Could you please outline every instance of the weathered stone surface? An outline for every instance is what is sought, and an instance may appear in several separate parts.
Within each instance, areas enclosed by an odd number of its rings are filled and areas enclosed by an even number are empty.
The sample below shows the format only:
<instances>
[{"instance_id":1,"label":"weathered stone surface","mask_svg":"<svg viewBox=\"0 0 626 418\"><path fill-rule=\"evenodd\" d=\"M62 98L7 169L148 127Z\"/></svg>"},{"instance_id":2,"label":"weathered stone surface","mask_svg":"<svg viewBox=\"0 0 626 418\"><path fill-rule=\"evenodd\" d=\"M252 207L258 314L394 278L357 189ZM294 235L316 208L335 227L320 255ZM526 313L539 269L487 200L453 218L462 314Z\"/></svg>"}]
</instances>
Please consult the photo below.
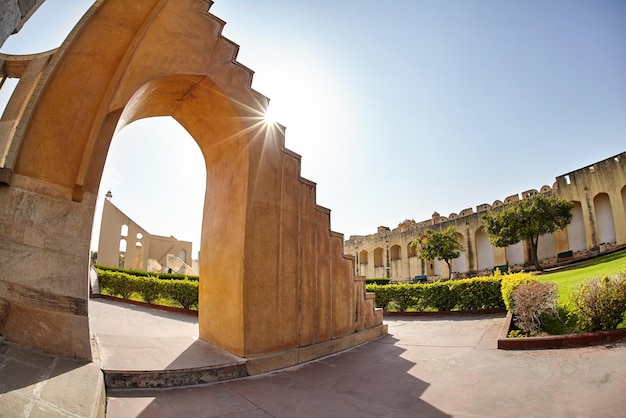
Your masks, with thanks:
<instances>
[{"instance_id":1,"label":"weathered stone surface","mask_svg":"<svg viewBox=\"0 0 626 418\"><path fill-rule=\"evenodd\" d=\"M17 0L0 0L0 44L1 46L4 42L13 32L18 25L21 19L21 14Z\"/></svg>"},{"instance_id":2,"label":"weathered stone surface","mask_svg":"<svg viewBox=\"0 0 626 418\"><path fill-rule=\"evenodd\" d=\"M10 417L17 416L40 417L66 417L105 418L105 404L104 381L102 373L95 363L86 363L31 350L19 345L0 343L0 415Z\"/></svg>"},{"instance_id":3,"label":"weathered stone surface","mask_svg":"<svg viewBox=\"0 0 626 418\"><path fill-rule=\"evenodd\" d=\"M19 304L12 301L9 304L9 313L1 333L6 336L8 340L25 346L51 353L84 359L91 359L91 352L88 323L88 317L84 315L76 315L71 313L40 308L33 304Z\"/></svg>"},{"instance_id":4,"label":"weathered stone surface","mask_svg":"<svg viewBox=\"0 0 626 418\"><path fill-rule=\"evenodd\" d=\"M166 370L160 371L139 371L135 372L113 371L105 371L105 383L107 389L134 388L158 388L179 387L210 383L246 377L248 376L246 369L245 364L235 364L231 365L221 365L217 366L192 369Z\"/></svg>"}]
</instances>

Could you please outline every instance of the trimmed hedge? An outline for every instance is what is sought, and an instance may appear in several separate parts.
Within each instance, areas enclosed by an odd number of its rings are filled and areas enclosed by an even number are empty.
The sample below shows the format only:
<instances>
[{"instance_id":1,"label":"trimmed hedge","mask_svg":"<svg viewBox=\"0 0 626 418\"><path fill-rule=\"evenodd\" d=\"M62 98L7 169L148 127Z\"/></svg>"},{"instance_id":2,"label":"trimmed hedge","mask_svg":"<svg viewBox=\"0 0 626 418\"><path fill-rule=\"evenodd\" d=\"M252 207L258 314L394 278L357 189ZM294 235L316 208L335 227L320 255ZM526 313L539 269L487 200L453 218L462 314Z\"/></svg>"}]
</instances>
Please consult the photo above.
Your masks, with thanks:
<instances>
[{"instance_id":1,"label":"trimmed hedge","mask_svg":"<svg viewBox=\"0 0 626 418\"><path fill-rule=\"evenodd\" d=\"M375 284L384 285L389 284L390 280L389 278L366 278L365 281L366 284Z\"/></svg>"},{"instance_id":2,"label":"trimmed hedge","mask_svg":"<svg viewBox=\"0 0 626 418\"><path fill-rule=\"evenodd\" d=\"M198 281L194 281L185 279L163 279L143 275L139 276L118 271L97 269L100 290L104 290L113 296L119 296L126 299L130 298L135 293L139 294L145 302L152 303L158 299L167 299L180 304L183 308L190 309L197 306L198 302Z\"/></svg>"},{"instance_id":3,"label":"trimmed hedge","mask_svg":"<svg viewBox=\"0 0 626 418\"><path fill-rule=\"evenodd\" d=\"M391 284L387 285L367 284L366 291L375 293L376 306L388 311L434 311L467 310L498 308L504 307L501 291L501 277L486 277L420 284Z\"/></svg>"},{"instance_id":4,"label":"trimmed hedge","mask_svg":"<svg viewBox=\"0 0 626 418\"><path fill-rule=\"evenodd\" d=\"M451 288L451 293L456 299L455 309L463 310L482 309L500 308L504 306L501 291L501 278L496 276L489 276L469 279L455 280L446 282Z\"/></svg>"},{"instance_id":5,"label":"trimmed hedge","mask_svg":"<svg viewBox=\"0 0 626 418\"><path fill-rule=\"evenodd\" d=\"M105 266L95 264L94 267L98 270L125 273L133 276L148 277L155 277L162 280L184 280L197 281L199 280L199 276L186 275L169 273L155 273L138 270L127 269L115 267Z\"/></svg>"}]
</instances>

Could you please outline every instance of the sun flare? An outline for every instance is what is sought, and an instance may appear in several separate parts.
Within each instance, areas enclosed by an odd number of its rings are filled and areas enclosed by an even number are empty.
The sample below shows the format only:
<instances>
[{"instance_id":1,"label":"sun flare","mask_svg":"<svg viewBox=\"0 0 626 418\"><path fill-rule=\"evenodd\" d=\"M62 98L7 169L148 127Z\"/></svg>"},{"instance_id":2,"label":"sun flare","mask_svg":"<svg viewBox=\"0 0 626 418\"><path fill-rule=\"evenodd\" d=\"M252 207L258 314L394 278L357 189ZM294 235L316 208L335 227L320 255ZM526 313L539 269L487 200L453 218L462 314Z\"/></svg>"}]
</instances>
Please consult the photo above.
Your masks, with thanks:
<instances>
[{"instance_id":1,"label":"sun flare","mask_svg":"<svg viewBox=\"0 0 626 418\"><path fill-rule=\"evenodd\" d=\"M269 125L274 124L278 121L276 121L276 116L275 111L274 113L270 105L265 111L263 115L264 122Z\"/></svg>"}]
</instances>

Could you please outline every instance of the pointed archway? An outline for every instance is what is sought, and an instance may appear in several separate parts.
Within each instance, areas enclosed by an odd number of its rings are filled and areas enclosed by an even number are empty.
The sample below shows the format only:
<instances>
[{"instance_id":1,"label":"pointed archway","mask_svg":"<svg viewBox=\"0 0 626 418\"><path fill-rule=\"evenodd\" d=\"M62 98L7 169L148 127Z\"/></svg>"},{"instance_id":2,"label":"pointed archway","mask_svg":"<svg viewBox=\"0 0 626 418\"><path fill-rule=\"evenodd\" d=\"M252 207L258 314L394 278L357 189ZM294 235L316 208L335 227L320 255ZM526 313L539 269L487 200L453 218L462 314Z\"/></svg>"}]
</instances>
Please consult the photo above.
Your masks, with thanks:
<instances>
[{"instance_id":1,"label":"pointed archway","mask_svg":"<svg viewBox=\"0 0 626 418\"><path fill-rule=\"evenodd\" d=\"M2 316L1 331L10 339L48 351L86 358L90 357L86 299L86 280L90 235L97 192L113 132L136 120L156 116L171 116L187 130L199 146L207 165L207 188L202 231L199 336L242 357L254 360L253 373L298 363L366 341L385 333L381 311L375 310L372 298L365 295L363 280L355 278L353 261L343 255L343 235L330 231L330 211L315 204L315 184L300 177L300 157L285 148L283 127L262 122L268 99L251 89L252 72L235 61L238 47L220 35L224 22L207 13L210 2L199 0L143 0L130 10L124 0L111 0L95 3L58 51L22 63L25 69L11 104L21 110L2 122L12 127L2 131L3 160L1 169L4 186L0 188L0 219L12 219L11 227L0 230L4 243L0 248L0 261L8 275L0 281L0 297L8 314Z\"/></svg>"}]
</instances>

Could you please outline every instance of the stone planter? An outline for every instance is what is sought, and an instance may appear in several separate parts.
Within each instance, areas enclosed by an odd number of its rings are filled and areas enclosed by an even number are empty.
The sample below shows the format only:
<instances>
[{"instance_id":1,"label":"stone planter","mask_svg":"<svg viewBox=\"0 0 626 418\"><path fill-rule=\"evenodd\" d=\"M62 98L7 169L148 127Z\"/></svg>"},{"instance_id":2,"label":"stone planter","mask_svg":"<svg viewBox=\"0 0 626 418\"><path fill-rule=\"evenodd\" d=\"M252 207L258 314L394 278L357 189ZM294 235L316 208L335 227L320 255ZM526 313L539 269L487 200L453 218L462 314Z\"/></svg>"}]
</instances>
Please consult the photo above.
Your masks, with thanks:
<instances>
[{"instance_id":1,"label":"stone planter","mask_svg":"<svg viewBox=\"0 0 626 418\"><path fill-rule=\"evenodd\" d=\"M498 349L511 350L536 349L550 349L579 347L614 343L626 338L626 329L621 329L609 331L600 331L591 333L562 335L558 336L534 337L512 338L507 337L512 327L512 316L509 312L502 327L498 341Z\"/></svg>"}]
</instances>

